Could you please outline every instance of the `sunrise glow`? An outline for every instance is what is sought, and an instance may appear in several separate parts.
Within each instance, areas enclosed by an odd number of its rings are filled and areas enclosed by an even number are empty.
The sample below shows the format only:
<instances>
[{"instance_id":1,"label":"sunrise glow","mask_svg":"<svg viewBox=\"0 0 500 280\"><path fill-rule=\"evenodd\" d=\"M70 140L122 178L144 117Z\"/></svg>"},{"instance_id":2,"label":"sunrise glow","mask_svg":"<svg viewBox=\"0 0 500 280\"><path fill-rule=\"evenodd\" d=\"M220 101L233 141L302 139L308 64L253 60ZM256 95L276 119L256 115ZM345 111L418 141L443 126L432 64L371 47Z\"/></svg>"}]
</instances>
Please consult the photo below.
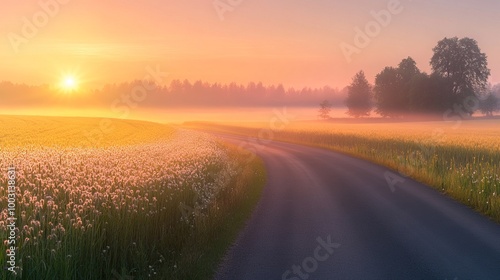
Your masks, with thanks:
<instances>
[{"instance_id":1,"label":"sunrise glow","mask_svg":"<svg viewBox=\"0 0 500 280\"><path fill-rule=\"evenodd\" d=\"M64 76L62 81L61 84L61 89L67 92L72 92L78 89L78 82L76 78L72 75L66 75L68 76Z\"/></svg>"}]
</instances>

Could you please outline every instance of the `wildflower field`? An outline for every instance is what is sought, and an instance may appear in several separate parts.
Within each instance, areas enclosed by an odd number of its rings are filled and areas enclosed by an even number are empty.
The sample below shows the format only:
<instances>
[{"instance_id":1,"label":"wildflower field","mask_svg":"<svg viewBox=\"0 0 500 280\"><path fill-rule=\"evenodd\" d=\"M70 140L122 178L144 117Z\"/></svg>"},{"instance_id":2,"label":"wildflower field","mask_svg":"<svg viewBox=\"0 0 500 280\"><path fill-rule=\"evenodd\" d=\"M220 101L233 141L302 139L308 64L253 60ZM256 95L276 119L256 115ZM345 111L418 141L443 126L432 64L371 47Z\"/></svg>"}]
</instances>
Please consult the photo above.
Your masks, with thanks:
<instances>
[{"instance_id":1,"label":"wildflower field","mask_svg":"<svg viewBox=\"0 0 500 280\"><path fill-rule=\"evenodd\" d=\"M0 279L205 279L211 276L215 267L256 203L265 180L265 172L259 159L219 142L207 134L147 122L74 118L28 117L0 116L0 206L0 230L2 239L0 261L5 269L7 263L9 214L7 210L8 168L14 168L16 174L15 227L15 273L2 269Z\"/></svg>"},{"instance_id":2,"label":"wildflower field","mask_svg":"<svg viewBox=\"0 0 500 280\"><path fill-rule=\"evenodd\" d=\"M270 139L332 149L384 165L393 169L395 175L403 179L408 176L432 186L444 193L499 222L500 221L500 119L473 119L471 120L462 120L430 122L376 122L368 120L364 122L337 122L333 121L319 122L291 122L282 129L269 130L269 124L253 123L237 125L229 124L190 123L186 127L252 136L256 138L265 134L264 142Z\"/></svg>"}]
</instances>

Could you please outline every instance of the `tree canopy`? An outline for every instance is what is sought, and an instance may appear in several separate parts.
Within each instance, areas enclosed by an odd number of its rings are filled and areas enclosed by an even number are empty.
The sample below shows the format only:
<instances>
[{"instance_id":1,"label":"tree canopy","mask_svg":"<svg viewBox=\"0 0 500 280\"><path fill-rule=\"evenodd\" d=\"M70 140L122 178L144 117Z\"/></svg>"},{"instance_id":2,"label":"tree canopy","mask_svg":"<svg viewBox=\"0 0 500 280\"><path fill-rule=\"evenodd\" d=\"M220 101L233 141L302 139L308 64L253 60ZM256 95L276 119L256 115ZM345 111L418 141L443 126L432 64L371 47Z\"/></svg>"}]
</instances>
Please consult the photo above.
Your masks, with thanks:
<instances>
[{"instance_id":1,"label":"tree canopy","mask_svg":"<svg viewBox=\"0 0 500 280\"><path fill-rule=\"evenodd\" d=\"M376 111L383 116L395 117L403 114L410 109L410 93L412 82L416 76L420 74L420 70L416 67L416 62L410 57L402 60L397 68L391 67L387 67L376 76L375 82L374 93L377 106Z\"/></svg>"},{"instance_id":2,"label":"tree canopy","mask_svg":"<svg viewBox=\"0 0 500 280\"><path fill-rule=\"evenodd\" d=\"M479 91L483 90L487 87L490 74L488 67L487 58L486 54L482 53L476 41L470 38L460 38L454 37L452 38L445 38L438 42L437 46L433 49L434 53L430 63L434 73L450 81L452 85L452 92L459 102L470 96L476 96Z\"/></svg>"},{"instance_id":3,"label":"tree canopy","mask_svg":"<svg viewBox=\"0 0 500 280\"><path fill-rule=\"evenodd\" d=\"M351 84L348 88L348 93L346 101L346 105L348 108L347 114L356 118L364 116L369 116L372 109L372 89L363 71L360 71L354 76Z\"/></svg>"}]
</instances>

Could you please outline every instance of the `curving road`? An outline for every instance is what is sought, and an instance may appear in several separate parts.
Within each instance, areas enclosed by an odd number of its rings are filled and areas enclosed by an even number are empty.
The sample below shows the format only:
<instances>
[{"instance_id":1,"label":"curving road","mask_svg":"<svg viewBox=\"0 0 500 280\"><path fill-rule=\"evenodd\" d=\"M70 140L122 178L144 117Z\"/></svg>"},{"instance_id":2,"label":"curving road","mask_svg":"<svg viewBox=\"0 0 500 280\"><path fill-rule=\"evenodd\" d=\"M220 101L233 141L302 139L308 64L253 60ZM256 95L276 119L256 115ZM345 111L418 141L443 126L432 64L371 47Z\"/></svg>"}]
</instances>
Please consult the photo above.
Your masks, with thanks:
<instances>
[{"instance_id":1,"label":"curving road","mask_svg":"<svg viewBox=\"0 0 500 280\"><path fill-rule=\"evenodd\" d=\"M441 279L457 280L468 279L500 279L500 226L475 212L428 187L412 180L389 176L391 185L387 182L388 169L368 162L326 150L278 142L272 142L266 145L257 145L257 154L264 160L268 173L268 181L260 201L245 228L227 254L216 275L216 279L256 280L277 279ZM240 144L247 141L245 137L220 135L226 141Z\"/></svg>"}]
</instances>

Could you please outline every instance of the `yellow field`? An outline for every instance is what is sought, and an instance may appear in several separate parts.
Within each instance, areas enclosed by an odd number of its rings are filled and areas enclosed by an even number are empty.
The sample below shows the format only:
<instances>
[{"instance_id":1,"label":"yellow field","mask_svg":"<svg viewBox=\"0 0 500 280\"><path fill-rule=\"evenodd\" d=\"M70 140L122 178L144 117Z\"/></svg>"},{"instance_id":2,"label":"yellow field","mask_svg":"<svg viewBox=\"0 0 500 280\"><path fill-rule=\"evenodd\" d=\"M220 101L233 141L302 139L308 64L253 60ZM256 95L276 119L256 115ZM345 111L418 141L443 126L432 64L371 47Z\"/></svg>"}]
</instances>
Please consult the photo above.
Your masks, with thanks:
<instances>
[{"instance_id":1,"label":"yellow field","mask_svg":"<svg viewBox=\"0 0 500 280\"><path fill-rule=\"evenodd\" d=\"M301 123L293 123L285 128L288 131L294 131L313 132L336 134L357 135L363 137L385 140L396 140L426 143L434 143L437 145L450 145L474 148L481 148L500 151L500 120L482 120L480 121L443 122L374 123L349 124L343 123L333 124L327 124L319 122Z\"/></svg>"},{"instance_id":2,"label":"yellow field","mask_svg":"<svg viewBox=\"0 0 500 280\"><path fill-rule=\"evenodd\" d=\"M89 118L63 117L10 116L0 116L0 149L5 149L9 147L29 147L46 146L73 147L87 147L91 146L98 147L129 145L155 141L161 139L166 139L171 136L174 131L172 127L154 123L128 120Z\"/></svg>"},{"instance_id":3,"label":"yellow field","mask_svg":"<svg viewBox=\"0 0 500 280\"><path fill-rule=\"evenodd\" d=\"M219 123L225 127L232 127L232 130L239 128L252 128L257 132L260 130L270 129L279 136L282 131L291 132L301 132L325 134L336 134L357 136L382 140L399 140L415 142L431 142L443 145L452 145L475 148L482 148L500 151L500 119L496 120L482 120L454 121L446 122L442 121L428 122L408 122L380 123L374 122L368 123L346 122L293 121L283 126L283 129L271 129L269 123L262 122L244 123L237 124L233 123Z\"/></svg>"}]
</instances>

